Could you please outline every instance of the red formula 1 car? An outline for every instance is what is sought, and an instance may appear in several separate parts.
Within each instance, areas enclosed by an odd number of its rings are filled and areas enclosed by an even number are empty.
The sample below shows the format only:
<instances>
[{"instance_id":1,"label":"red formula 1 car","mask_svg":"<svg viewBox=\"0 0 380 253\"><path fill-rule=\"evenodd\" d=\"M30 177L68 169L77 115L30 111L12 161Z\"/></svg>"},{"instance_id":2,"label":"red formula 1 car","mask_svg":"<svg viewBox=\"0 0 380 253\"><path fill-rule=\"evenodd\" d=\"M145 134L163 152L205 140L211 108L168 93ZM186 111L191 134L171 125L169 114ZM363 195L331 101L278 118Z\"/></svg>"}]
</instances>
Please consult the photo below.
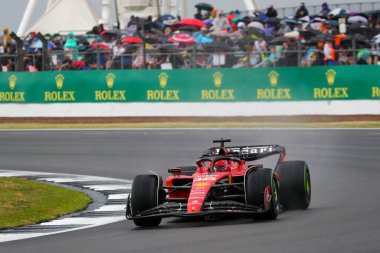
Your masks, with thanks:
<instances>
[{"instance_id":1,"label":"red formula 1 car","mask_svg":"<svg viewBox=\"0 0 380 253\"><path fill-rule=\"evenodd\" d=\"M220 147L213 147L205 151L203 155L196 161L196 166L177 167L169 170L170 175L164 185L161 177L155 173L136 176L133 182L131 193L127 201L126 214L127 219L132 220L137 226L148 227L158 226L163 217L184 217L226 215L240 215L256 219L273 220L278 216L280 209L307 209L311 199L310 176L307 164L303 161L284 161L286 155L284 147L277 145L243 146L225 147L225 143L231 140L214 140L214 143L220 143ZM250 164L250 162L276 154L280 156L274 169L266 168L259 164Z\"/></svg>"}]
</instances>

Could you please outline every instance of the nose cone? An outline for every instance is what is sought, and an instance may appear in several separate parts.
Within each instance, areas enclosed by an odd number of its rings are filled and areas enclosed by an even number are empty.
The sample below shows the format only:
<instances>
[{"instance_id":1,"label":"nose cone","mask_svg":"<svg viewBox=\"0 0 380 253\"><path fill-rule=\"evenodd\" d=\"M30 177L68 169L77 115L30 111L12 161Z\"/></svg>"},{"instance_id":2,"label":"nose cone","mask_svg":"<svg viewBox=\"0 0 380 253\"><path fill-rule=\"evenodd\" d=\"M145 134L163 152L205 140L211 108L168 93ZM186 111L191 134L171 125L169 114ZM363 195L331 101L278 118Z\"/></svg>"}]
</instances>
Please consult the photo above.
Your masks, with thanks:
<instances>
[{"instance_id":1,"label":"nose cone","mask_svg":"<svg viewBox=\"0 0 380 253\"><path fill-rule=\"evenodd\" d=\"M207 195L211 188L212 184L212 182L206 181L195 181L197 182L193 182L193 183L190 195L188 200L187 211L189 213L197 213L201 211L203 205Z\"/></svg>"}]
</instances>

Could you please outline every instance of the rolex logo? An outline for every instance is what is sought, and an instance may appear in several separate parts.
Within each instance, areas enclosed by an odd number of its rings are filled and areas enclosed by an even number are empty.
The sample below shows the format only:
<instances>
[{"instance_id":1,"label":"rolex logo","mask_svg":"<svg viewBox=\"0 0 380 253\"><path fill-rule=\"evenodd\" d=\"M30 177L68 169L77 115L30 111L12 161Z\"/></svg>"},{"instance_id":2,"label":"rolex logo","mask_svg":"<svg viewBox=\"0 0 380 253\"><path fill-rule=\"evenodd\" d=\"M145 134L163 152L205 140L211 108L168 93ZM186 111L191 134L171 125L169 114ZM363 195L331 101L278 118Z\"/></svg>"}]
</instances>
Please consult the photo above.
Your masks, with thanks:
<instances>
[{"instance_id":1,"label":"rolex logo","mask_svg":"<svg viewBox=\"0 0 380 253\"><path fill-rule=\"evenodd\" d=\"M112 89L116 78L116 77L113 73L110 73L106 75L107 87L111 89L111 87Z\"/></svg>"},{"instance_id":2,"label":"rolex logo","mask_svg":"<svg viewBox=\"0 0 380 253\"><path fill-rule=\"evenodd\" d=\"M220 72L215 72L213 76L214 79L214 83L217 88L221 87L223 79L223 74Z\"/></svg>"},{"instance_id":3,"label":"rolex logo","mask_svg":"<svg viewBox=\"0 0 380 253\"><path fill-rule=\"evenodd\" d=\"M278 72L274 71L270 71L268 75L271 87L272 86L276 86L278 84L279 76Z\"/></svg>"},{"instance_id":4,"label":"rolex logo","mask_svg":"<svg viewBox=\"0 0 380 253\"><path fill-rule=\"evenodd\" d=\"M333 69L330 69L326 72L327 82L329 85L334 85L335 81L336 73Z\"/></svg>"},{"instance_id":5,"label":"rolex logo","mask_svg":"<svg viewBox=\"0 0 380 253\"><path fill-rule=\"evenodd\" d=\"M161 88L165 88L166 87L168 82L169 76L167 73L163 72L158 76L159 80L159 81Z\"/></svg>"},{"instance_id":6,"label":"rolex logo","mask_svg":"<svg viewBox=\"0 0 380 253\"><path fill-rule=\"evenodd\" d=\"M65 79L63 75L62 74L58 74L58 76L57 74L55 78L56 82L56 85L58 89L61 89L63 87L64 79Z\"/></svg>"},{"instance_id":7,"label":"rolex logo","mask_svg":"<svg viewBox=\"0 0 380 253\"><path fill-rule=\"evenodd\" d=\"M15 75L11 75L9 78L9 85L10 89L14 90L12 89L14 89L16 85L17 77Z\"/></svg>"}]
</instances>

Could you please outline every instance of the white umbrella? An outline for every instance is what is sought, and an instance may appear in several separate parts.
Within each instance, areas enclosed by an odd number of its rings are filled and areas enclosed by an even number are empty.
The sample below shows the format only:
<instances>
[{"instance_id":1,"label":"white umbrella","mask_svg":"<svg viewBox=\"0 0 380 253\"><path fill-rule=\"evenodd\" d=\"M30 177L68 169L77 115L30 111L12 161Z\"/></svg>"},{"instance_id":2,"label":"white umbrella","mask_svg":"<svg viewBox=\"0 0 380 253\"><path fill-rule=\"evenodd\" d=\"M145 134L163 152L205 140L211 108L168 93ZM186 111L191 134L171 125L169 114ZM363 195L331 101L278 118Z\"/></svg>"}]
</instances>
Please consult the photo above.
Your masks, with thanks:
<instances>
[{"instance_id":1,"label":"white umbrella","mask_svg":"<svg viewBox=\"0 0 380 253\"><path fill-rule=\"evenodd\" d=\"M340 8L337 8L333 10L327 15L330 15L334 17L346 17L348 15L348 11L344 9Z\"/></svg>"},{"instance_id":2,"label":"white umbrella","mask_svg":"<svg viewBox=\"0 0 380 253\"><path fill-rule=\"evenodd\" d=\"M253 27L257 28L261 30L264 30L264 25L262 23L258 22L252 22L248 24L248 27Z\"/></svg>"},{"instance_id":3,"label":"white umbrella","mask_svg":"<svg viewBox=\"0 0 380 253\"><path fill-rule=\"evenodd\" d=\"M325 19L318 17L314 18L310 23L310 27L315 30L320 30L321 25Z\"/></svg>"},{"instance_id":4,"label":"white umbrella","mask_svg":"<svg viewBox=\"0 0 380 253\"><path fill-rule=\"evenodd\" d=\"M352 24L356 23L360 23L363 24L368 25L368 21L365 17L358 15L357 16L353 16L348 18L348 22Z\"/></svg>"}]
</instances>

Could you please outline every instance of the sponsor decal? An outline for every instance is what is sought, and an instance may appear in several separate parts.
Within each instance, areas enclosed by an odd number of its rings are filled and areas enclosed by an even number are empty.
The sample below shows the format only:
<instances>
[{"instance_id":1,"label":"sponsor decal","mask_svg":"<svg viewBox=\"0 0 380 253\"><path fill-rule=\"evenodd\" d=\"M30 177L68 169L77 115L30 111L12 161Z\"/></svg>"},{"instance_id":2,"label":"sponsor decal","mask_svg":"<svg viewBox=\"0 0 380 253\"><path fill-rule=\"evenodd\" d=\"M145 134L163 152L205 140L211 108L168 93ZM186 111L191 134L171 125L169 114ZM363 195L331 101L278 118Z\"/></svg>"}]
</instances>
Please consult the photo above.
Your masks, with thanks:
<instances>
[{"instance_id":1,"label":"sponsor decal","mask_svg":"<svg viewBox=\"0 0 380 253\"><path fill-rule=\"evenodd\" d=\"M380 98L380 87L372 87L372 97L375 98Z\"/></svg>"},{"instance_id":2,"label":"sponsor decal","mask_svg":"<svg viewBox=\"0 0 380 253\"><path fill-rule=\"evenodd\" d=\"M11 91L1 92L0 93L0 102L25 102L25 92L16 92L12 91L16 88L17 77L15 75L11 75L8 80L9 82L9 87Z\"/></svg>"},{"instance_id":3,"label":"sponsor decal","mask_svg":"<svg viewBox=\"0 0 380 253\"><path fill-rule=\"evenodd\" d=\"M218 71L213 74L214 86L218 89L201 90L201 100L216 101L230 101L235 100L234 89L221 89L221 88L223 81L223 75L222 73Z\"/></svg>"},{"instance_id":4,"label":"sponsor decal","mask_svg":"<svg viewBox=\"0 0 380 253\"><path fill-rule=\"evenodd\" d=\"M207 182L199 182L195 183L195 186L200 187L204 187L209 185L209 183Z\"/></svg>"},{"instance_id":5,"label":"sponsor decal","mask_svg":"<svg viewBox=\"0 0 380 253\"><path fill-rule=\"evenodd\" d=\"M324 88L314 88L314 90L313 95L314 99L340 99L349 98L348 87L326 87ZM325 74L327 83L329 86L333 86L335 83L337 74L335 70L331 69L329 69Z\"/></svg>"},{"instance_id":6,"label":"sponsor decal","mask_svg":"<svg viewBox=\"0 0 380 253\"><path fill-rule=\"evenodd\" d=\"M179 90L165 90L168 84L169 76L167 73L163 72L158 76L159 84L162 90L148 90L147 93L147 100L150 101L179 101L180 99L180 94Z\"/></svg>"},{"instance_id":7,"label":"sponsor decal","mask_svg":"<svg viewBox=\"0 0 380 253\"><path fill-rule=\"evenodd\" d=\"M115 82L116 76L112 73L108 73L105 77L108 90L96 90L95 93L95 100L98 101L125 101L127 100L126 95L126 91L124 90L113 90L113 89Z\"/></svg>"},{"instance_id":8,"label":"sponsor decal","mask_svg":"<svg viewBox=\"0 0 380 253\"><path fill-rule=\"evenodd\" d=\"M269 83L273 88L259 89L257 89L257 99L260 100L288 100L292 99L291 90L290 88L274 88L278 85L280 76L279 73L273 70L268 73Z\"/></svg>"},{"instance_id":9,"label":"sponsor decal","mask_svg":"<svg viewBox=\"0 0 380 253\"><path fill-rule=\"evenodd\" d=\"M62 91L63 85L64 87L64 82L65 78L63 74L57 74L55 77L56 87L59 91L46 91L44 94L44 98L45 102L71 102L76 101L75 95L75 91Z\"/></svg>"}]
</instances>

